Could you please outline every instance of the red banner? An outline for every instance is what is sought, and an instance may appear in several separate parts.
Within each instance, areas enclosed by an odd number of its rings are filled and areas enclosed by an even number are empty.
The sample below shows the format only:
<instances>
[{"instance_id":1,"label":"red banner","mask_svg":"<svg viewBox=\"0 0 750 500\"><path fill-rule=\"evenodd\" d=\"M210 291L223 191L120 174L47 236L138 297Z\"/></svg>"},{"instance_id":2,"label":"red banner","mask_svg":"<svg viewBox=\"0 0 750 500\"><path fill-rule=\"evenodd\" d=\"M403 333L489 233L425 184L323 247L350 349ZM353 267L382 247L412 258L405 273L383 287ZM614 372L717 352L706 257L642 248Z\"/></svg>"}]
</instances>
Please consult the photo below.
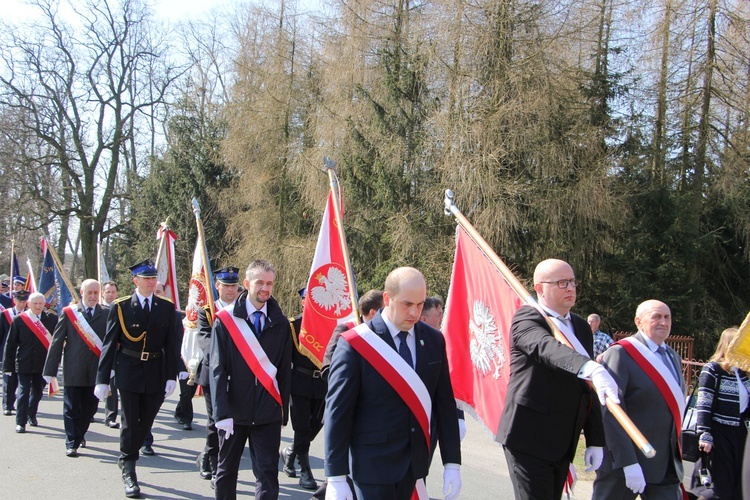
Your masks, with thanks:
<instances>
[{"instance_id":1,"label":"red banner","mask_svg":"<svg viewBox=\"0 0 750 500\"><path fill-rule=\"evenodd\" d=\"M476 415L492 434L496 435L505 400L510 373L510 325L514 314L522 304L521 300L486 256L460 225L457 232L455 257L443 326L452 382L455 396L461 407Z\"/></svg>"}]
</instances>

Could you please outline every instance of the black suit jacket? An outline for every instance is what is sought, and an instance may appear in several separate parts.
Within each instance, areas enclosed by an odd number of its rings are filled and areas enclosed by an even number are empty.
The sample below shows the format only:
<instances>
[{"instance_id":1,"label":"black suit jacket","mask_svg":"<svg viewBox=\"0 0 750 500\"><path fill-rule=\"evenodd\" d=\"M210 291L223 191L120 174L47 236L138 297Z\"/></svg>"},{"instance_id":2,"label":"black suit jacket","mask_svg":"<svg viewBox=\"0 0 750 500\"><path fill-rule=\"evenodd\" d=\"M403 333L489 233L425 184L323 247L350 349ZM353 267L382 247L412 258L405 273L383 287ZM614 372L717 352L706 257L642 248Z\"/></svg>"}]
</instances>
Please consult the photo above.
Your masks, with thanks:
<instances>
[{"instance_id":1,"label":"black suit jacket","mask_svg":"<svg viewBox=\"0 0 750 500\"><path fill-rule=\"evenodd\" d=\"M63 367L63 385L73 387L91 387L95 386L99 357L95 355L81 337L63 310L53 333L53 339L46 360L43 375L56 377L60 361L64 356ZM98 305L94 307L92 319L87 321L94 332L100 339L104 339L106 328L107 315L110 307ZM75 307L79 312L84 313L83 307L80 303Z\"/></svg>"},{"instance_id":2,"label":"black suit jacket","mask_svg":"<svg viewBox=\"0 0 750 500\"><path fill-rule=\"evenodd\" d=\"M26 324L19 314L13 320L9 331L4 354L3 369L8 372L12 371L16 373L29 374L42 374L47 354L47 350L31 329ZM41 322L51 334L54 329L57 319L55 315L44 311L41 316Z\"/></svg>"},{"instance_id":3,"label":"black suit jacket","mask_svg":"<svg viewBox=\"0 0 750 500\"><path fill-rule=\"evenodd\" d=\"M504 446L544 460L555 461L566 459L572 461L582 428L585 433L587 446L604 446L604 435L601 417L601 406L594 392L585 381L578 378L577 374L589 358L556 341L544 317L532 307L524 306L519 309L514 316L511 327L511 374L497 438ZM575 335L589 354L593 355L593 339L589 325L579 316L571 314Z\"/></svg>"},{"instance_id":4,"label":"black suit jacket","mask_svg":"<svg viewBox=\"0 0 750 500\"><path fill-rule=\"evenodd\" d=\"M12 317L9 321L6 316L5 311L0 312L0 367L3 367L4 351L5 347L12 320L17 314L13 308L9 308ZM9 372L13 370L12 366L7 370L3 370Z\"/></svg>"},{"instance_id":5,"label":"black suit jacket","mask_svg":"<svg viewBox=\"0 0 750 500\"><path fill-rule=\"evenodd\" d=\"M292 350L291 394L306 397L312 399L324 399L327 391L327 384L316 364L305 355L299 351L299 335L301 330L302 314L290 319L292 342L291 346ZM317 372L317 377L310 374Z\"/></svg>"},{"instance_id":6,"label":"black suit jacket","mask_svg":"<svg viewBox=\"0 0 750 500\"><path fill-rule=\"evenodd\" d=\"M349 453L351 449L351 473L354 481L377 484L394 484L404 477L410 466L415 478L425 477L429 471L430 454L420 427L404 401L392 387L345 339L341 338L333 355L329 376L329 388L326 400L325 441L325 469L327 477L349 474ZM432 431L437 433L443 463L460 463L461 458L456 406L450 378L444 340L441 333L423 322L415 324L416 350L416 372L425 384L432 401ZM395 350L394 340L381 316L382 309L367 325Z\"/></svg>"},{"instance_id":7,"label":"black suit jacket","mask_svg":"<svg viewBox=\"0 0 750 500\"><path fill-rule=\"evenodd\" d=\"M135 293L130 297L125 297L113 303L107 318L106 331L103 348L98 367L96 384L109 384L111 369L115 370L115 384L118 389L138 393L152 393L163 392L167 380L175 380L177 373L179 348L174 304L169 300L153 295L148 321ZM138 352L163 352L161 357L144 361L121 352L122 348ZM146 336L137 343L130 338L138 338L145 330Z\"/></svg>"}]
</instances>

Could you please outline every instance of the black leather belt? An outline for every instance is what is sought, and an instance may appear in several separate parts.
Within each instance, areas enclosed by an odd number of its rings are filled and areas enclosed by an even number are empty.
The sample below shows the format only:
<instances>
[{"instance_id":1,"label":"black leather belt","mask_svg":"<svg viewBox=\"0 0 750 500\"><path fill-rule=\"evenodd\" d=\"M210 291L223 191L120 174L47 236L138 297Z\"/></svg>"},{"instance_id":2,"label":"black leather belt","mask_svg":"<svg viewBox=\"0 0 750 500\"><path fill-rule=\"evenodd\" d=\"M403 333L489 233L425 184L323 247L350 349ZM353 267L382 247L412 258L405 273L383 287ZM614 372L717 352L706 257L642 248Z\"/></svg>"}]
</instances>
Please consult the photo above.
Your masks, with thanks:
<instances>
[{"instance_id":1,"label":"black leather belt","mask_svg":"<svg viewBox=\"0 0 750 500\"><path fill-rule=\"evenodd\" d=\"M294 366L293 369L301 374L309 376L313 378L321 378L322 376L321 371L319 370L312 370L305 368L297 366Z\"/></svg>"},{"instance_id":2,"label":"black leather belt","mask_svg":"<svg viewBox=\"0 0 750 500\"><path fill-rule=\"evenodd\" d=\"M164 355L163 351L150 352L142 351L137 351L124 348L120 348L120 352L129 356L140 359L142 361L147 361L160 358Z\"/></svg>"}]
</instances>

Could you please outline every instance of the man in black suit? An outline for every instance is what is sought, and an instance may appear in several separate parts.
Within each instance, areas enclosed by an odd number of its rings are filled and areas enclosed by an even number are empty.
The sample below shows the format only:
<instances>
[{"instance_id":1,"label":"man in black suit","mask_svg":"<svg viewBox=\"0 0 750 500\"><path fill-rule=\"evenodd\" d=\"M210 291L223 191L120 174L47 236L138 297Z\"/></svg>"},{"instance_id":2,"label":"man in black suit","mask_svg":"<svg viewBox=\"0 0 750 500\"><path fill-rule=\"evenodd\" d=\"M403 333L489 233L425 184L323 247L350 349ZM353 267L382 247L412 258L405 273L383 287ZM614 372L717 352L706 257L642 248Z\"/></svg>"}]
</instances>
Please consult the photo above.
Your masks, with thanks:
<instances>
[{"instance_id":1,"label":"man in black suit","mask_svg":"<svg viewBox=\"0 0 750 500\"><path fill-rule=\"evenodd\" d=\"M497 438L503 445L516 499L559 499L583 428L586 440L585 462L588 470L597 470L603 459L604 434L601 418L600 401L603 405L605 396L617 401L617 386L603 367L590 359L593 353L593 342L590 327L583 318L569 312L576 300L576 281L572 267L562 260L550 259L537 264L534 274L534 287L542 311L554 321L574 348L564 345L554 338L546 319L539 310L529 306L521 307L514 316L511 327L511 374ZM591 379L599 394L599 400L584 380Z\"/></svg>"},{"instance_id":2,"label":"man in black suit","mask_svg":"<svg viewBox=\"0 0 750 500\"><path fill-rule=\"evenodd\" d=\"M24 433L27 421L33 428L38 425L36 416L39 403L42 397L45 383L42 373L51 337L51 333L56 323L56 316L45 311L45 296L39 292L29 295L28 310L18 315L13 319L6 343L3 364L5 372L15 372L18 376L19 391L17 403L16 428L16 433Z\"/></svg>"},{"instance_id":3,"label":"man in black suit","mask_svg":"<svg viewBox=\"0 0 750 500\"><path fill-rule=\"evenodd\" d=\"M11 324L14 318L25 310L30 293L26 290L13 292L13 302L16 304L4 310L0 313L0 367L2 367L2 361L4 357L4 349ZM11 416L15 408L16 394L18 386L18 375L13 371L13 367L8 367L8 369L3 371L3 393L2 400L3 414L6 416Z\"/></svg>"},{"instance_id":4,"label":"man in black suit","mask_svg":"<svg viewBox=\"0 0 750 500\"><path fill-rule=\"evenodd\" d=\"M132 296L117 300L111 308L107 320L106 333L97 373L95 393L100 400L105 400L109 392L110 373L114 368L116 388L120 391L122 421L120 436L120 455L118 463L121 469L127 497L140 497L140 490L136 474L136 463L141 445L154 420L163 401L176 389L178 348L174 306L172 302L153 293L157 282L157 272L151 260L146 260L130 267L136 289Z\"/></svg>"},{"instance_id":5,"label":"man in black suit","mask_svg":"<svg viewBox=\"0 0 750 500\"><path fill-rule=\"evenodd\" d=\"M85 436L98 405L98 400L93 392L96 382L96 375L104 337L109 308L99 305L100 284L95 280L87 279L81 285L81 302L65 307L54 330L52 341L46 360L43 373L45 381L49 383L56 378L61 359L64 358L63 366L64 400L63 417L66 436L66 456L77 457L79 447L85 447Z\"/></svg>"},{"instance_id":6,"label":"man in black suit","mask_svg":"<svg viewBox=\"0 0 750 500\"><path fill-rule=\"evenodd\" d=\"M329 378L329 391L326 399L325 438L326 473L328 478L326 499L352 499L352 492L345 476L351 472L357 497L364 500L386 498L409 499L416 488L421 487L429 469L431 432L436 431L444 466L443 489L446 500L455 499L460 494L461 482L459 469L461 458L456 408L449 372L444 340L441 333L419 320L426 295L426 283L422 274L416 269L406 267L393 270L386 279L383 297L385 306L372 320L342 335L333 354ZM414 399L401 397L408 391L393 389L400 384L418 396ZM376 356L364 349L362 341L376 351Z\"/></svg>"}]
</instances>

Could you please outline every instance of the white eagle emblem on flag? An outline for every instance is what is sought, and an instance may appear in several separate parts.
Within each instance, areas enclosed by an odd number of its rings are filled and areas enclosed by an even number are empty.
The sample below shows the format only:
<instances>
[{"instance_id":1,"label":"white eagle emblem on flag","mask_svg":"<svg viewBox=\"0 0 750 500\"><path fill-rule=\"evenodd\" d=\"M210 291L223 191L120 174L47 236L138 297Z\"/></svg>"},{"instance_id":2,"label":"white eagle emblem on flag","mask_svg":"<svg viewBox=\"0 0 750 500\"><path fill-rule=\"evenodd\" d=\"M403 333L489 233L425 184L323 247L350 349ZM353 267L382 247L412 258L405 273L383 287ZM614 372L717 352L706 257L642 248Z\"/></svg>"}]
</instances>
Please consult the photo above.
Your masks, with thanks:
<instances>
[{"instance_id":1,"label":"white eagle emblem on flag","mask_svg":"<svg viewBox=\"0 0 750 500\"><path fill-rule=\"evenodd\" d=\"M495 319L489 308L483 302L476 300L473 305L473 313L469 323L469 329L471 334L470 347L470 354L473 366L485 376L492 371L492 377L499 380L501 371L505 363L505 355L502 342L502 337L496 325Z\"/></svg>"},{"instance_id":2,"label":"white eagle emblem on flag","mask_svg":"<svg viewBox=\"0 0 750 500\"><path fill-rule=\"evenodd\" d=\"M351 308L351 300L348 290L348 284L345 274L338 267L330 266L327 270L327 275L322 270L315 275L315 280L320 284L310 289L310 294L313 301L317 306L326 311L333 309L333 314L338 317Z\"/></svg>"}]
</instances>

